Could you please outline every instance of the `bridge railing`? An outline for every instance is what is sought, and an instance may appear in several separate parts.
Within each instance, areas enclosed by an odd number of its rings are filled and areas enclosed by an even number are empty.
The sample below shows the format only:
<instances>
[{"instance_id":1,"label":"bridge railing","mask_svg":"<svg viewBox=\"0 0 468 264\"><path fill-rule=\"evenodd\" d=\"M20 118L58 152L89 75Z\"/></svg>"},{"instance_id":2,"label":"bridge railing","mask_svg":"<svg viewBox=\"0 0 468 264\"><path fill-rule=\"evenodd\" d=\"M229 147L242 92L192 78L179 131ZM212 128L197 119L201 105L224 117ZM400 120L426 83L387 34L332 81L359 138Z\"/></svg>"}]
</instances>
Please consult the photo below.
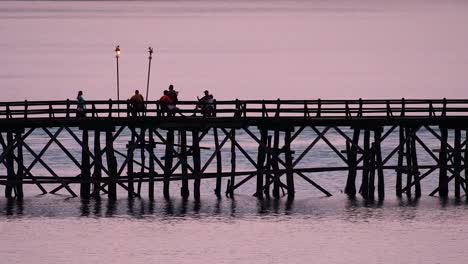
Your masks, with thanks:
<instances>
[{"instance_id":1,"label":"bridge railing","mask_svg":"<svg viewBox=\"0 0 468 264\"><path fill-rule=\"evenodd\" d=\"M266 118L275 117L331 118L392 117L403 117L410 116L427 117L468 116L468 99L404 99L381 100L295 100L228 100L202 104L197 101L179 101L175 110L167 110L167 106L158 101L146 101L144 111L136 111L130 101L100 100L86 101L85 105L87 118L98 117L131 117L135 115L153 117L175 116L236 117L262 117ZM73 100L63 100L61 101L30 101L0 102L0 119L59 118L76 118L77 101Z\"/></svg>"}]
</instances>

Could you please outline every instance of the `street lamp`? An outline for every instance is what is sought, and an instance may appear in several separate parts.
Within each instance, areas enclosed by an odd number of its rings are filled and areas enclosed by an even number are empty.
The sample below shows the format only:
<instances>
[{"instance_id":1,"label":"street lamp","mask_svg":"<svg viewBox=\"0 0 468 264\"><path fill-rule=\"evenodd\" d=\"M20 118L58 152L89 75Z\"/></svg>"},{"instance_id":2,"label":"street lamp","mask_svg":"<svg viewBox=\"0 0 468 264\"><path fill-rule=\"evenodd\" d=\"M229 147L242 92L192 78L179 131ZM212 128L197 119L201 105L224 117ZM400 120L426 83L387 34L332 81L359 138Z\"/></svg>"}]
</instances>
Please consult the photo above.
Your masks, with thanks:
<instances>
[{"instance_id":1,"label":"street lamp","mask_svg":"<svg viewBox=\"0 0 468 264\"><path fill-rule=\"evenodd\" d=\"M117 101L121 101L120 100L119 87L119 61L120 53L121 53L119 45L117 45L115 49L116 58L117 74ZM120 118L120 106L119 102L117 103L118 109L118 115Z\"/></svg>"},{"instance_id":2,"label":"street lamp","mask_svg":"<svg viewBox=\"0 0 468 264\"><path fill-rule=\"evenodd\" d=\"M148 57L149 61L148 72L147 83L146 100L148 100L149 90L150 75L151 65L153 50L154 49L150 46L148 49L149 55L149 59Z\"/></svg>"}]
</instances>

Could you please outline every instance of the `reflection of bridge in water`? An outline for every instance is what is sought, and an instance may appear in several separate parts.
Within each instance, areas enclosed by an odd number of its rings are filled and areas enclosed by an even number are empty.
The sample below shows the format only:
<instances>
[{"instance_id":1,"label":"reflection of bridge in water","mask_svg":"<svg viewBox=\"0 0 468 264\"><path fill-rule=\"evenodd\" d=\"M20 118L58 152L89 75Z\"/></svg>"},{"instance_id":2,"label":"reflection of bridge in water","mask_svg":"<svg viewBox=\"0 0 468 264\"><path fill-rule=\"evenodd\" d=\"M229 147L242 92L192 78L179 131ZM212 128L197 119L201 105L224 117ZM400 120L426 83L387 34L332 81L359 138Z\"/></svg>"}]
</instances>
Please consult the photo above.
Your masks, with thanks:
<instances>
[{"instance_id":1,"label":"reflection of bridge in water","mask_svg":"<svg viewBox=\"0 0 468 264\"><path fill-rule=\"evenodd\" d=\"M16 102L0 103L0 142L3 148L0 156L1 170L0 183L5 186L5 197L23 197L23 184L33 184L43 193L66 190L73 196L78 196L70 185L79 184L80 197L106 195L115 200L118 186L131 196L141 196L143 183L150 198L154 197L155 182L162 181L164 197L169 197L171 181L182 181L181 194L185 198L190 195L189 181L193 181L192 195L199 200L201 179L215 178L215 194L220 196L223 188L223 178L227 178L224 194L232 196L236 189L249 182L256 182L256 197L287 195L292 198L295 192L295 181L304 180L326 195L331 195L312 174L320 172L342 171L347 174L345 192L353 197L358 191L365 199L374 199L375 188L379 199L384 199L384 171L396 176L395 188L397 197L403 194L420 196L422 180L438 172L438 186L430 195L448 196L449 182L453 181L455 197L460 197L461 191L468 192L468 150L466 143L468 124L468 100L333 100L285 101L281 100L219 101L211 105L213 112L204 116L195 109L196 102L178 102L179 111L173 115L164 111L159 102L146 102L146 111L135 116L128 101L87 101L87 118L75 118L76 101ZM302 162L319 142L327 145L344 165L311 167ZM75 176L60 175L46 162L47 150L55 143L72 166L81 172ZM31 147L28 138L36 130L41 130L48 136L48 142L38 151ZM255 157L248 153L236 137L240 130L259 146ZM311 130L315 133L304 150L296 151L293 142L306 130ZM394 131L400 138L389 154L382 156L382 146ZM76 158L61 140L64 136L74 141L81 147L81 158ZM431 149L417 134L424 130L431 134L439 143L438 149ZM114 144L127 128L131 133L125 152L118 150ZM327 137L332 130L346 142L346 148L341 150ZM418 148L431 157L433 164L422 164L418 158ZM251 164L251 169L236 168L240 156ZM199 143L208 136L213 138L211 148L202 148ZM50 175L38 175L33 169L40 164ZM165 149L163 159L154 154L157 145ZM222 147L230 149L229 161L222 154ZM202 164L201 152L210 157ZM46 191L45 184L54 185L52 190ZM222 164L227 161L231 164L228 170ZM360 173L360 189L355 188ZM347 134L344 128L351 128L352 134ZM453 143L447 140L453 132ZM90 143L90 130L94 137ZM175 142L174 137L180 138L179 143ZM119 163L116 156L124 159Z\"/></svg>"}]
</instances>

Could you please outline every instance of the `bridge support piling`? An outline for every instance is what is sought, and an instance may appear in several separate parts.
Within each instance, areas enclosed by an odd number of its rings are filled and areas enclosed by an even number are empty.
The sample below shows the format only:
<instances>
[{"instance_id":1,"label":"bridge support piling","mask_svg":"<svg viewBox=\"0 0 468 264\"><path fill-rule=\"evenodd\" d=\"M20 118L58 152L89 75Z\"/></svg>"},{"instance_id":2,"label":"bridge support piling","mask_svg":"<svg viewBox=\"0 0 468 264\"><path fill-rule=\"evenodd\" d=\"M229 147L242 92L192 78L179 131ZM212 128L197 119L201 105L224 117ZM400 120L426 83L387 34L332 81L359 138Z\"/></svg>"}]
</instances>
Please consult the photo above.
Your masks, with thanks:
<instances>
[{"instance_id":1,"label":"bridge support piling","mask_svg":"<svg viewBox=\"0 0 468 264\"><path fill-rule=\"evenodd\" d=\"M175 130L171 129L167 131L166 142L165 151L164 162L165 160L164 169L164 173L163 190L163 194L166 199L170 199L170 193L169 189L170 183L170 179L172 174L173 160L173 155L174 135L174 131Z\"/></svg>"},{"instance_id":2,"label":"bridge support piling","mask_svg":"<svg viewBox=\"0 0 468 264\"><path fill-rule=\"evenodd\" d=\"M154 152L155 144L153 132L153 129L150 128L148 132L149 140L149 145L147 149L149 153L149 170L148 191L148 196L150 200L154 200L154 191L155 173L156 175L154 160Z\"/></svg>"},{"instance_id":3,"label":"bridge support piling","mask_svg":"<svg viewBox=\"0 0 468 264\"><path fill-rule=\"evenodd\" d=\"M268 130L261 128L259 128L260 134L260 143L258 147L257 160L257 174L256 191L255 196L258 198L263 198L264 177L265 163L267 153L266 149L268 137Z\"/></svg>"},{"instance_id":4,"label":"bridge support piling","mask_svg":"<svg viewBox=\"0 0 468 264\"><path fill-rule=\"evenodd\" d=\"M217 171L216 180L215 195L220 198L221 194L222 176L222 159L220 147L218 134L218 130L217 128L213 128L214 141L215 145L215 149L217 150L216 157L216 165Z\"/></svg>"},{"instance_id":5,"label":"bridge support piling","mask_svg":"<svg viewBox=\"0 0 468 264\"><path fill-rule=\"evenodd\" d=\"M369 191L369 172L371 151L370 146L370 130L366 128L364 131L364 143L363 164L363 168L361 186L360 191L361 189L361 195L366 199L370 197L368 197Z\"/></svg>"},{"instance_id":6,"label":"bridge support piling","mask_svg":"<svg viewBox=\"0 0 468 264\"><path fill-rule=\"evenodd\" d=\"M356 184L355 184L357 172L356 168L357 166L357 158L358 148L360 133L360 129L358 128L353 128L353 134L352 141L350 144L347 140L347 155L349 164L349 168L347 180L345 188L345 193L350 196L354 197L356 194Z\"/></svg>"},{"instance_id":7,"label":"bridge support piling","mask_svg":"<svg viewBox=\"0 0 468 264\"><path fill-rule=\"evenodd\" d=\"M127 147L127 160L128 158L127 166L128 186L127 193L128 191L128 197L133 197L134 191L134 151L136 147L136 138L135 136L136 132L134 127L130 127L131 133L131 137L129 143Z\"/></svg>"},{"instance_id":8,"label":"bridge support piling","mask_svg":"<svg viewBox=\"0 0 468 264\"><path fill-rule=\"evenodd\" d=\"M194 197L195 201L200 199L200 195L201 173L201 165L200 150L199 143L200 139L198 130L194 130L192 131L193 151L193 158L194 180Z\"/></svg>"},{"instance_id":9,"label":"bridge support piling","mask_svg":"<svg viewBox=\"0 0 468 264\"><path fill-rule=\"evenodd\" d=\"M101 148L100 137L101 131L95 129L94 134L94 157L95 161L94 161L93 182L93 195L97 197L100 195L101 182L102 178L102 159Z\"/></svg>"},{"instance_id":10,"label":"bridge support piling","mask_svg":"<svg viewBox=\"0 0 468 264\"><path fill-rule=\"evenodd\" d=\"M16 186L16 196L18 199L22 199L24 195L23 192L23 188L24 168L23 147L23 141L21 132L16 134L17 142L17 165Z\"/></svg>"},{"instance_id":11,"label":"bridge support piling","mask_svg":"<svg viewBox=\"0 0 468 264\"><path fill-rule=\"evenodd\" d=\"M141 197L141 190L143 178L145 173L146 153L146 148L147 146L145 137L146 133L146 129L142 127L140 130L140 155L141 161L140 174L138 183L137 192L138 196Z\"/></svg>"},{"instance_id":12,"label":"bridge support piling","mask_svg":"<svg viewBox=\"0 0 468 264\"><path fill-rule=\"evenodd\" d=\"M371 146L369 156L369 174L368 193L368 199L370 200L374 200L375 196L375 168L376 170L375 161L375 143L372 143Z\"/></svg>"},{"instance_id":13,"label":"bridge support piling","mask_svg":"<svg viewBox=\"0 0 468 264\"><path fill-rule=\"evenodd\" d=\"M407 175L406 188L406 192L407 196L411 196L412 195L411 191L412 187L412 178L414 169L413 166L412 151L413 153L412 147L411 140L412 142L411 135L411 128L406 126L405 131L405 136L406 140L405 142L406 148L405 153L406 151L406 162L407 166L405 171Z\"/></svg>"},{"instance_id":14,"label":"bridge support piling","mask_svg":"<svg viewBox=\"0 0 468 264\"><path fill-rule=\"evenodd\" d=\"M405 128L401 126L399 128L399 135L398 156L397 162L396 177L396 196L401 198L402 194L402 177L403 171L402 171L404 159L405 138Z\"/></svg>"},{"instance_id":15,"label":"bridge support piling","mask_svg":"<svg viewBox=\"0 0 468 264\"><path fill-rule=\"evenodd\" d=\"M415 197L421 197L420 175L418 164L417 152L416 143L416 132L419 128L413 127L410 131L410 139L411 145L410 143L411 151L411 162L412 166L411 173L414 181L415 191Z\"/></svg>"},{"instance_id":16,"label":"bridge support piling","mask_svg":"<svg viewBox=\"0 0 468 264\"><path fill-rule=\"evenodd\" d=\"M462 166L461 165L461 133L460 129L456 128L455 130L454 128L454 152L455 150L453 162L454 166L454 174L455 180L454 178L455 189L454 187L455 194L455 198L459 199L460 197L460 190L461 180L460 182Z\"/></svg>"},{"instance_id":17,"label":"bridge support piling","mask_svg":"<svg viewBox=\"0 0 468 264\"><path fill-rule=\"evenodd\" d=\"M293 159L291 147L291 130L293 130L294 129L289 129L285 132L284 145L285 156L286 174L286 178L288 193L288 198L293 198L295 194L295 190L293 169Z\"/></svg>"},{"instance_id":18,"label":"bridge support piling","mask_svg":"<svg viewBox=\"0 0 468 264\"><path fill-rule=\"evenodd\" d=\"M448 130L446 127L440 126L441 137L441 141L439 157L439 196L445 198L448 196L448 186L447 165L447 148Z\"/></svg>"},{"instance_id":19,"label":"bridge support piling","mask_svg":"<svg viewBox=\"0 0 468 264\"><path fill-rule=\"evenodd\" d=\"M267 145L266 166L265 164L266 170L266 177L265 182L264 193L266 197L270 197L270 191L271 179L272 175L271 174L272 154L271 148L272 144L272 136L268 136L267 139Z\"/></svg>"},{"instance_id":20,"label":"bridge support piling","mask_svg":"<svg viewBox=\"0 0 468 264\"><path fill-rule=\"evenodd\" d=\"M235 129L231 129L231 175L229 183L229 190L228 190L230 198L231 197L233 197L234 193L235 180L236 166L236 148L235 144L236 136L236 131Z\"/></svg>"},{"instance_id":21,"label":"bridge support piling","mask_svg":"<svg viewBox=\"0 0 468 264\"><path fill-rule=\"evenodd\" d=\"M465 141L467 144L465 144L464 155L463 165L464 171L464 175L465 193L466 199L468 199L468 134L468 130L465 130Z\"/></svg>"},{"instance_id":22,"label":"bridge support piling","mask_svg":"<svg viewBox=\"0 0 468 264\"><path fill-rule=\"evenodd\" d=\"M16 177L14 169L14 156L13 149L15 148L11 147L14 143L13 136L12 132L7 132L6 137L6 148L5 146L4 150L6 153L5 159L6 159L7 179L5 187L5 197L8 198L12 198L13 196L13 192L16 179Z\"/></svg>"},{"instance_id":23,"label":"bridge support piling","mask_svg":"<svg viewBox=\"0 0 468 264\"><path fill-rule=\"evenodd\" d=\"M187 134L185 130L180 130L182 131L179 131L181 139L180 153L180 157L185 161L181 163L182 177L182 179L181 196L185 199L189 197L188 173L187 162L188 161L187 154Z\"/></svg>"},{"instance_id":24,"label":"bridge support piling","mask_svg":"<svg viewBox=\"0 0 468 264\"><path fill-rule=\"evenodd\" d=\"M378 177L378 198L379 200L383 200L385 196L385 188L384 177L383 166L381 148L381 134L383 130L383 128L378 128L374 131L375 153L375 160Z\"/></svg>"},{"instance_id":25,"label":"bridge support piling","mask_svg":"<svg viewBox=\"0 0 468 264\"><path fill-rule=\"evenodd\" d=\"M89 145L89 133L87 129L83 129L82 132L82 154L81 173L80 194L81 198L89 198L90 194L90 174L91 176L90 169L90 157L89 152L90 154Z\"/></svg>"},{"instance_id":26,"label":"bridge support piling","mask_svg":"<svg viewBox=\"0 0 468 264\"><path fill-rule=\"evenodd\" d=\"M273 197L275 198L279 198L280 196L280 181L279 164L278 160L279 156L279 137L280 139L279 133L280 133L278 129L275 129L274 132L273 145L272 168L274 172L273 191Z\"/></svg>"},{"instance_id":27,"label":"bridge support piling","mask_svg":"<svg viewBox=\"0 0 468 264\"><path fill-rule=\"evenodd\" d=\"M117 161L114 153L113 140L113 134L111 130L106 130L106 156L109 175L108 194L108 199L116 200L117 196L117 192L116 188L117 182Z\"/></svg>"}]
</instances>

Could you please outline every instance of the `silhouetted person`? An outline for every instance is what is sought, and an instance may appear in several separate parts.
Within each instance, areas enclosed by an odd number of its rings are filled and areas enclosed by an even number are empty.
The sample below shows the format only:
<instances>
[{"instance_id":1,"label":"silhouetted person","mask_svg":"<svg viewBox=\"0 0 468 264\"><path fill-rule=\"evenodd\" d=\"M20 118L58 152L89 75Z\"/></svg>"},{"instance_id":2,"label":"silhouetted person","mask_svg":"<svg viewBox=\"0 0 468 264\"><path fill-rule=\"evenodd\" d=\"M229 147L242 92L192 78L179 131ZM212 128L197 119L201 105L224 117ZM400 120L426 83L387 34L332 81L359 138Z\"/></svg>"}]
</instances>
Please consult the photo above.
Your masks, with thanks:
<instances>
[{"instance_id":1,"label":"silhouetted person","mask_svg":"<svg viewBox=\"0 0 468 264\"><path fill-rule=\"evenodd\" d=\"M171 85L169 85L168 91L168 95L171 99L172 100L172 104L174 104L174 107L178 101L178 91L176 91L175 92L174 87L171 83Z\"/></svg>"},{"instance_id":2,"label":"silhouetted person","mask_svg":"<svg viewBox=\"0 0 468 264\"><path fill-rule=\"evenodd\" d=\"M132 114L133 116L137 116L139 112L142 113L143 113L145 109L144 100L143 96L139 93L139 90L135 90L135 94L130 98L130 102L132 105Z\"/></svg>"},{"instance_id":3,"label":"silhouetted person","mask_svg":"<svg viewBox=\"0 0 468 264\"><path fill-rule=\"evenodd\" d=\"M77 102L76 117L78 118L82 118L86 117L86 108L85 101L83 97L83 92L81 91L79 91L77 97Z\"/></svg>"},{"instance_id":4,"label":"silhouetted person","mask_svg":"<svg viewBox=\"0 0 468 264\"><path fill-rule=\"evenodd\" d=\"M204 96L201 98L200 99L197 95L198 102L197 107L198 108L200 109L203 116L213 116L214 114L214 99L213 95L209 94L209 91L207 90L204 91Z\"/></svg>"},{"instance_id":5,"label":"silhouetted person","mask_svg":"<svg viewBox=\"0 0 468 264\"><path fill-rule=\"evenodd\" d=\"M168 113L168 115L173 115L173 113L172 113L176 108L172 100L169 96L169 92L168 90L164 90L163 95L159 100L159 101L161 105L161 110Z\"/></svg>"}]
</instances>

